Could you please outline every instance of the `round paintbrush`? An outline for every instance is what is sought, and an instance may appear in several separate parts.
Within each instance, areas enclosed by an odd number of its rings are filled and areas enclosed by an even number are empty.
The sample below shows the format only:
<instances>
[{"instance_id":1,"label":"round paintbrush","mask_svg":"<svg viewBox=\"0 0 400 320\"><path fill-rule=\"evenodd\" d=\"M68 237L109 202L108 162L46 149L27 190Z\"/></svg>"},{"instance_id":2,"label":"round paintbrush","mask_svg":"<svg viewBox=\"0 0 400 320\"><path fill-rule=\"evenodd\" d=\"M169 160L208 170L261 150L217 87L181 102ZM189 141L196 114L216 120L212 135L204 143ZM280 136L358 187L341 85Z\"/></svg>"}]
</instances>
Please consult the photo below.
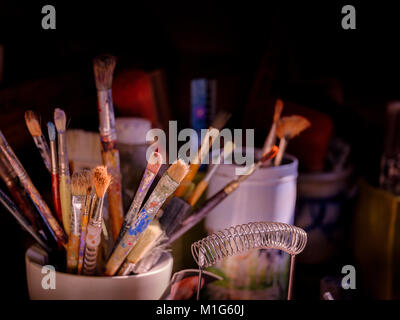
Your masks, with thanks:
<instances>
[{"instance_id":1,"label":"round paintbrush","mask_svg":"<svg viewBox=\"0 0 400 320\"><path fill-rule=\"evenodd\" d=\"M277 125L276 134L280 140L278 153L274 161L275 167L280 165L289 140L298 135L303 131L308 128L311 124L309 120L302 116L296 115L284 117L279 121Z\"/></svg>"},{"instance_id":2,"label":"round paintbrush","mask_svg":"<svg viewBox=\"0 0 400 320\"><path fill-rule=\"evenodd\" d=\"M62 218L64 229L69 236L70 230L71 204L71 196L70 175L68 159L66 137L66 116L64 111L57 108L54 112L54 120L58 135L58 150L59 172L59 184L60 186L59 191L61 203Z\"/></svg>"},{"instance_id":3,"label":"round paintbrush","mask_svg":"<svg viewBox=\"0 0 400 320\"><path fill-rule=\"evenodd\" d=\"M50 153L49 148L44 136L43 136L39 120L34 112L30 110L25 112L25 121L28 129L40 153L46 167L51 174L51 168Z\"/></svg>"}]
</instances>

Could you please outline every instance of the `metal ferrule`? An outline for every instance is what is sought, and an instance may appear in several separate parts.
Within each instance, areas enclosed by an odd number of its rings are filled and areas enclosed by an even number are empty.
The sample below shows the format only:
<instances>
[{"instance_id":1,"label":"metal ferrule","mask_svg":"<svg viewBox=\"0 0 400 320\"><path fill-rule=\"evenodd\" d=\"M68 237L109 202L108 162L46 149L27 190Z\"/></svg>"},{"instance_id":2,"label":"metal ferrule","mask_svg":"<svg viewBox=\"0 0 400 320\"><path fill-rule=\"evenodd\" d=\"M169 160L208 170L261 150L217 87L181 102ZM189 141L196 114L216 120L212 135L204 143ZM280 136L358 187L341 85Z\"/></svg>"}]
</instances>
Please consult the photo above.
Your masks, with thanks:
<instances>
[{"instance_id":1,"label":"metal ferrule","mask_svg":"<svg viewBox=\"0 0 400 320\"><path fill-rule=\"evenodd\" d=\"M68 157L67 153L66 136L65 132L59 132L58 135L58 150L59 170L59 174L62 175L69 175Z\"/></svg>"},{"instance_id":2,"label":"metal ferrule","mask_svg":"<svg viewBox=\"0 0 400 320\"><path fill-rule=\"evenodd\" d=\"M95 195L93 200L92 203L93 210L92 215L90 219L90 224L100 227L101 227L102 223L103 213L103 209L104 197L100 198Z\"/></svg>"},{"instance_id":3,"label":"metal ferrule","mask_svg":"<svg viewBox=\"0 0 400 320\"><path fill-rule=\"evenodd\" d=\"M84 212L85 204L86 197L84 195L81 195L77 196L72 196L72 207L71 224L70 233L74 235L79 235L80 233L81 220L83 212Z\"/></svg>"},{"instance_id":4,"label":"metal ferrule","mask_svg":"<svg viewBox=\"0 0 400 320\"><path fill-rule=\"evenodd\" d=\"M50 147L51 165L51 172L54 176L55 175L58 173L57 158L56 146L56 142L52 140L50 140Z\"/></svg>"},{"instance_id":5,"label":"metal ferrule","mask_svg":"<svg viewBox=\"0 0 400 320\"><path fill-rule=\"evenodd\" d=\"M112 93L111 88L107 90L101 90L97 91L98 98L99 120L99 128L100 134L102 138L102 142L110 142L116 140L115 121L114 109L113 106Z\"/></svg>"},{"instance_id":6,"label":"metal ferrule","mask_svg":"<svg viewBox=\"0 0 400 320\"><path fill-rule=\"evenodd\" d=\"M226 194L229 194L236 190L239 186L239 182L235 180L235 181L230 182L227 186L224 187L224 190Z\"/></svg>"}]
</instances>

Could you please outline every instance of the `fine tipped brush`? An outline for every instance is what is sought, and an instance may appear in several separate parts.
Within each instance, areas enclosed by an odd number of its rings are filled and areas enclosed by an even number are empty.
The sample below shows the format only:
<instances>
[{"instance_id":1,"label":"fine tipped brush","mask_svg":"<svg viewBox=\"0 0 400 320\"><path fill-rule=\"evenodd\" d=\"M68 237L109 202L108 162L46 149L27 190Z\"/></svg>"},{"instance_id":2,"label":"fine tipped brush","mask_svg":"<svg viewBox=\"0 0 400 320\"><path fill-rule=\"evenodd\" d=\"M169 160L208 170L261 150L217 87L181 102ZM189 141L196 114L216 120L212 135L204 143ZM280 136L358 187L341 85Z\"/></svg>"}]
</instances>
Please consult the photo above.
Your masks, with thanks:
<instances>
[{"instance_id":1,"label":"fine tipped brush","mask_svg":"<svg viewBox=\"0 0 400 320\"><path fill-rule=\"evenodd\" d=\"M136 193L129 209L125 217L121 230L117 239L114 246L115 247L128 229L139 210L145 197L153 182L158 172L161 167L163 160L162 156L159 152L154 152L150 156L144 173Z\"/></svg>"},{"instance_id":2,"label":"fine tipped brush","mask_svg":"<svg viewBox=\"0 0 400 320\"><path fill-rule=\"evenodd\" d=\"M71 197L70 174L69 167L67 150L66 133L66 116L64 111L57 108L54 112L54 120L58 135L58 151L59 173L59 191L61 204L62 218L63 225L65 230L68 236L70 233L71 201Z\"/></svg>"},{"instance_id":3,"label":"fine tipped brush","mask_svg":"<svg viewBox=\"0 0 400 320\"><path fill-rule=\"evenodd\" d=\"M173 242L194 226L205 217L208 213L225 199L229 195L237 189L239 185L255 172L262 164L276 156L278 152L278 147L273 146L270 151L263 155L261 159L257 163L250 167L246 173L233 180L229 183L222 189L215 194L210 198L198 209L182 222L182 224L180 228L170 236L167 242L169 244Z\"/></svg>"},{"instance_id":4,"label":"fine tipped brush","mask_svg":"<svg viewBox=\"0 0 400 320\"><path fill-rule=\"evenodd\" d=\"M87 189L92 183L90 174L85 171L77 171L72 175L71 182L72 204L72 210L70 232L67 248L67 272L72 273L76 273L78 264L79 251L79 247L81 228L81 224L83 213L85 210L86 197Z\"/></svg>"},{"instance_id":5,"label":"fine tipped brush","mask_svg":"<svg viewBox=\"0 0 400 320\"><path fill-rule=\"evenodd\" d=\"M188 200L189 204L193 207L197 202L207 187L211 178L216 171L221 161L222 155L225 159L230 156L233 151L235 147L234 143L230 141L229 141L225 144L224 148L223 153L218 155L216 162L212 167L207 173L205 177L198 183L195 189Z\"/></svg>"},{"instance_id":6,"label":"fine tipped brush","mask_svg":"<svg viewBox=\"0 0 400 320\"><path fill-rule=\"evenodd\" d=\"M0 201L3 205L9 212L18 222L23 228L26 231L48 252L52 251L51 250L44 239L37 233L35 229L29 221L21 214L16 206L7 196L0 188Z\"/></svg>"},{"instance_id":7,"label":"fine tipped brush","mask_svg":"<svg viewBox=\"0 0 400 320\"><path fill-rule=\"evenodd\" d=\"M1 131L0 132L0 148L2 155L6 157L19 179L21 184L29 195L31 199L35 205L44 222L48 228L50 232L52 237L56 240L59 245L65 246L66 244L67 237L62 228L59 224L57 220L52 214L49 208L36 188L33 184L24 168L9 145Z\"/></svg>"},{"instance_id":8,"label":"fine tipped brush","mask_svg":"<svg viewBox=\"0 0 400 320\"><path fill-rule=\"evenodd\" d=\"M60 197L59 182L59 177L57 159L56 136L56 128L52 122L48 122L47 126L48 128L48 132L50 144L50 151L51 167L52 189L52 196L54 208L58 219L61 224L63 222L62 217L61 201Z\"/></svg>"},{"instance_id":9,"label":"fine tipped brush","mask_svg":"<svg viewBox=\"0 0 400 320\"><path fill-rule=\"evenodd\" d=\"M112 177L107 172L107 168L104 166L98 166L93 171L93 183L95 191L95 195L93 201L93 211L87 228L86 243L83 267L83 274L88 275L92 275L96 272L98 249L101 239L104 196L111 182Z\"/></svg>"},{"instance_id":10,"label":"fine tipped brush","mask_svg":"<svg viewBox=\"0 0 400 320\"><path fill-rule=\"evenodd\" d=\"M170 166L165 174L161 178L141 210L132 222L128 230L122 238L119 244L115 248L111 256L106 263L105 274L111 276L115 274L137 241L139 237L144 231L155 216L160 208L168 197L173 193L186 175L188 171L188 165L182 160L179 159Z\"/></svg>"},{"instance_id":11,"label":"fine tipped brush","mask_svg":"<svg viewBox=\"0 0 400 320\"><path fill-rule=\"evenodd\" d=\"M103 164L105 165L112 176L113 181L108 190L108 196L109 212L113 236L113 239L116 240L120 231L123 221L123 210L121 188L121 179L119 153L115 146L116 142L115 119L111 89L112 87L113 74L116 63L116 57L109 55L102 55L95 58L93 62L94 68L94 73L98 99L99 122L100 120L99 128L101 139Z\"/></svg>"},{"instance_id":12,"label":"fine tipped brush","mask_svg":"<svg viewBox=\"0 0 400 320\"><path fill-rule=\"evenodd\" d=\"M33 111L29 110L25 112L25 121L28 129L40 153L46 167L51 174L51 168L50 153L49 148L44 136L43 136L40 123L36 115Z\"/></svg>"},{"instance_id":13,"label":"fine tipped brush","mask_svg":"<svg viewBox=\"0 0 400 320\"><path fill-rule=\"evenodd\" d=\"M81 226L80 238L78 254L78 260L77 273L82 275L83 264L85 249L87 229L89 218L91 214L92 202L94 196L93 187L93 176L92 171L88 170L84 170L80 173L87 176L83 179L89 183L86 186L85 194L85 198L84 209L82 213Z\"/></svg>"},{"instance_id":14,"label":"fine tipped brush","mask_svg":"<svg viewBox=\"0 0 400 320\"><path fill-rule=\"evenodd\" d=\"M296 136L306 129L311 125L310 121L304 117L297 115L292 115L294 116L284 117L279 121L277 125L276 134L280 140L279 145L279 151L274 161L275 167L280 165L289 140Z\"/></svg>"},{"instance_id":15,"label":"fine tipped brush","mask_svg":"<svg viewBox=\"0 0 400 320\"><path fill-rule=\"evenodd\" d=\"M283 102L281 99L277 99L274 110L273 121L273 122L268 135L265 141L264 145L262 149L262 154L264 154L275 144L276 134L276 127L279 120L280 119L283 108Z\"/></svg>"}]
</instances>

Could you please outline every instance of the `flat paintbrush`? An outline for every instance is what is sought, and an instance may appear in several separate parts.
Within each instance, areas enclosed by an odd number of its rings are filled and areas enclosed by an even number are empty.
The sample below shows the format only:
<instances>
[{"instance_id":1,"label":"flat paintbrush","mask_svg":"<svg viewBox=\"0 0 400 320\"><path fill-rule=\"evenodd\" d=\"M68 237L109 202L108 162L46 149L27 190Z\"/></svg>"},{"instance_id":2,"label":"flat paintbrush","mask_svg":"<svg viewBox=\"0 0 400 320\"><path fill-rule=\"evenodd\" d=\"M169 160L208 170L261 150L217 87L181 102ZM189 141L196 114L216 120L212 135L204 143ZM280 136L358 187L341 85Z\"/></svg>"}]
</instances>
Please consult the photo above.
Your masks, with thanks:
<instances>
[{"instance_id":1,"label":"flat paintbrush","mask_svg":"<svg viewBox=\"0 0 400 320\"><path fill-rule=\"evenodd\" d=\"M120 242L114 250L111 256L106 263L105 274L111 276L115 274L136 243L139 237L144 231L155 216L160 208L168 197L174 192L187 173L188 169L188 165L182 160L179 159L169 167L166 173L162 176L157 185L140 211L132 222L129 229L122 238Z\"/></svg>"},{"instance_id":2,"label":"flat paintbrush","mask_svg":"<svg viewBox=\"0 0 400 320\"><path fill-rule=\"evenodd\" d=\"M99 124L99 128L101 140L103 163L112 177L112 183L108 189L108 195L109 213L114 242L116 240L122 226L124 217L123 212L120 164L119 152L116 147L116 141L115 118L113 106L112 93L111 89L112 87L113 74L116 63L116 57L109 55L102 55L95 58L93 62L94 66L94 73L98 100Z\"/></svg>"}]
</instances>

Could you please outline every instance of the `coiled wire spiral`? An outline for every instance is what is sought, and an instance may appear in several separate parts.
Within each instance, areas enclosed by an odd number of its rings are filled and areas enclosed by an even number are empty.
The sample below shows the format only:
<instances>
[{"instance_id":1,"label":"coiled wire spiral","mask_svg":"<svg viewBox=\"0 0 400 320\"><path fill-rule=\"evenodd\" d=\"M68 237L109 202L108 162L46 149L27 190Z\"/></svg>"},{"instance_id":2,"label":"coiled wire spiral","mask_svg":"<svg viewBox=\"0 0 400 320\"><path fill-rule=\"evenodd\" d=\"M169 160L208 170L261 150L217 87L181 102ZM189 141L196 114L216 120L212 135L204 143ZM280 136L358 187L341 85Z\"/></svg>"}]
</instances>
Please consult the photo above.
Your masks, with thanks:
<instances>
[{"instance_id":1,"label":"coiled wire spiral","mask_svg":"<svg viewBox=\"0 0 400 320\"><path fill-rule=\"evenodd\" d=\"M271 222L251 222L251 223L234 226L217 232L206 237L196 242L191 245L191 250L193 257L200 269L206 268L212 266L218 261L224 258L245 252L252 249L279 249L291 255L291 264L289 278L288 300L291 296L292 275L295 255L301 253L305 247L307 242L307 235L305 231L297 227L283 223Z\"/></svg>"}]
</instances>

